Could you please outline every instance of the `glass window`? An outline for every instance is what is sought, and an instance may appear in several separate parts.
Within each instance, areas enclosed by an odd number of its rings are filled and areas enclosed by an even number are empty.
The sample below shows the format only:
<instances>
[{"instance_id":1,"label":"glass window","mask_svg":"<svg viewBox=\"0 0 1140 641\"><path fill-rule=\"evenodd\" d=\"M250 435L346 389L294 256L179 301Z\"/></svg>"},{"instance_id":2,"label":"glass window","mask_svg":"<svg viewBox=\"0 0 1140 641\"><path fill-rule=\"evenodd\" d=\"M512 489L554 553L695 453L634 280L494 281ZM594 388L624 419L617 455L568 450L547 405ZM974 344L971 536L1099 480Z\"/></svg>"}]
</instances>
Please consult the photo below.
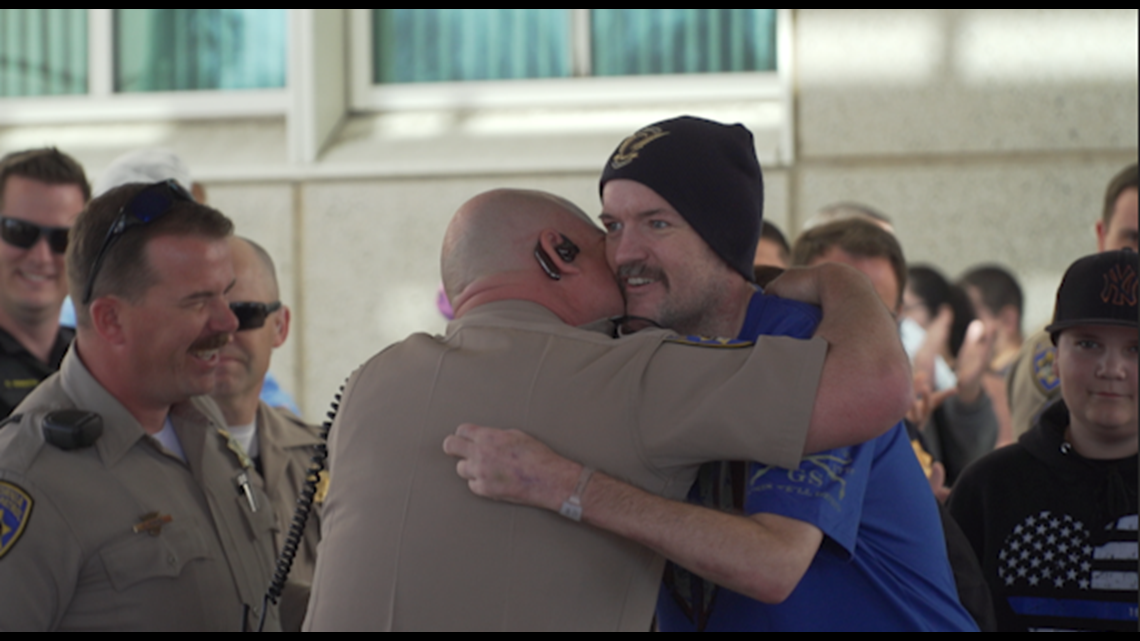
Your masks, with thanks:
<instances>
[{"instance_id":1,"label":"glass window","mask_svg":"<svg viewBox=\"0 0 1140 641\"><path fill-rule=\"evenodd\" d=\"M774 71L776 67L776 9L393 9L373 11L373 82L380 84L568 77L575 74L574 62L586 59L591 62L578 70L580 75L607 76ZM573 29L575 14L590 18L583 23L589 38L576 38ZM577 43L590 51L575 51Z\"/></svg>"},{"instance_id":2,"label":"glass window","mask_svg":"<svg viewBox=\"0 0 1140 641\"><path fill-rule=\"evenodd\" d=\"M382 9L373 11L374 49L374 83L399 83L519 79L566 77L571 74L569 9Z\"/></svg>"},{"instance_id":3,"label":"glass window","mask_svg":"<svg viewBox=\"0 0 1140 641\"><path fill-rule=\"evenodd\" d=\"M87 11L83 9L0 9L0 98L83 94L87 92L88 75L87 64Z\"/></svg>"},{"instance_id":4,"label":"glass window","mask_svg":"<svg viewBox=\"0 0 1140 641\"><path fill-rule=\"evenodd\" d=\"M114 18L115 60L115 91L128 93L158 91L255 89L284 87L286 82L287 36L287 9L116 9Z\"/></svg>"},{"instance_id":5,"label":"glass window","mask_svg":"<svg viewBox=\"0 0 1140 641\"><path fill-rule=\"evenodd\" d=\"M776 9L593 9L591 13L593 72L597 76L608 76L773 71L776 67L775 46Z\"/></svg>"}]
</instances>

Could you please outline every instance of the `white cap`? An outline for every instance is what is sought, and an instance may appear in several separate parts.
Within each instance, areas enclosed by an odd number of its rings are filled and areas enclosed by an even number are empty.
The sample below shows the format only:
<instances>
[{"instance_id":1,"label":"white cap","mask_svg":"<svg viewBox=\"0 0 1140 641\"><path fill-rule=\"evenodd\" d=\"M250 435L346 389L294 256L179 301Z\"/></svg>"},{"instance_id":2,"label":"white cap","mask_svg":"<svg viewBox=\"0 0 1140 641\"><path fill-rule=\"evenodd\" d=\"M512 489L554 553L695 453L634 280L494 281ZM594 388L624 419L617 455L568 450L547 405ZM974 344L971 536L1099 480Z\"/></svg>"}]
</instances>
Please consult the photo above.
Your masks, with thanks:
<instances>
[{"instance_id":1,"label":"white cap","mask_svg":"<svg viewBox=\"0 0 1140 641\"><path fill-rule=\"evenodd\" d=\"M116 187L131 183L153 183L173 178L189 191L192 183L189 169L177 154L167 149L149 148L129 152L115 159L101 174L94 184L92 196L98 197Z\"/></svg>"}]
</instances>

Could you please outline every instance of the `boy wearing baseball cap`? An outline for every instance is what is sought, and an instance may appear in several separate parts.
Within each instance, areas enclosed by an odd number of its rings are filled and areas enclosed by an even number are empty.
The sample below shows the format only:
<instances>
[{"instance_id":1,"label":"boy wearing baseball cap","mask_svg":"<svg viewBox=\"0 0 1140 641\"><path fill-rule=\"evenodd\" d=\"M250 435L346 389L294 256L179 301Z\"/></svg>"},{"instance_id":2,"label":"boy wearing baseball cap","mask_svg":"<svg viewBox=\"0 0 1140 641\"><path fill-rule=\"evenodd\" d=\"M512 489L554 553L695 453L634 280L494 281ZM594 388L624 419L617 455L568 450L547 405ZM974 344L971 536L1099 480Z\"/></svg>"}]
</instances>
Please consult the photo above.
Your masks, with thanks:
<instances>
[{"instance_id":1,"label":"boy wearing baseball cap","mask_svg":"<svg viewBox=\"0 0 1140 641\"><path fill-rule=\"evenodd\" d=\"M1138 256L1125 249L1084 257L1069 268L1058 291L1053 323L1047 328L1058 351L1054 368L1060 380L1062 398L1044 410L1036 425L1015 444L989 454L964 472L949 499L949 509L970 540L982 564L992 592L1000 631L1067 630L1135 631L1137 627L1137 447Z\"/></svg>"}]
</instances>

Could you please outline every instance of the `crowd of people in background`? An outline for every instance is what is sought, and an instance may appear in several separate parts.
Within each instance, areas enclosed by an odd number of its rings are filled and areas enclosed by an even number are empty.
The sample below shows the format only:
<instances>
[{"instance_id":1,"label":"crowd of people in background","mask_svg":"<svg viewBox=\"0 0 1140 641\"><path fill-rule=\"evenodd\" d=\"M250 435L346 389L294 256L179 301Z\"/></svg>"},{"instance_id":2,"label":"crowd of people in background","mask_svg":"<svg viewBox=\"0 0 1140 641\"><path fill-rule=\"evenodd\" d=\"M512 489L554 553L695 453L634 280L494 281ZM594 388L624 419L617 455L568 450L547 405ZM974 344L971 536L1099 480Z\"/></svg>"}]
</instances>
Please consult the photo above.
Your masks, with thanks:
<instances>
[{"instance_id":1,"label":"crowd of people in background","mask_svg":"<svg viewBox=\"0 0 1140 641\"><path fill-rule=\"evenodd\" d=\"M866 203L844 202L822 208L792 240L763 216L763 177L746 128L682 116L641 129L616 147L601 176L601 230L579 207L551 194L504 189L476 196L459 210L444 240L441 309L455 318L444 337L415 336L385 350L352 377L332 438L331 476L309 462L326 448L319 430L299 419L266 380L272 353L290 334L291 317L268 252L214 208L176 155L155 149L132 153L113 164L92 189L81 165L58 149L25 150L0 158L0 436L0 630L476 629L747 630L1135 630L1137 625L1137 164L1108 179L1089 257L1073 256L1046 328L1024 327L1025 297L1014 270L993 261L951 276L895 237L893 218ZM265 596L282 554L298 557L290 578ZM317 505L308 521L293 522L297 504ZM69 293L74 319L59 321Z\"/></svg>"}]
</instances>

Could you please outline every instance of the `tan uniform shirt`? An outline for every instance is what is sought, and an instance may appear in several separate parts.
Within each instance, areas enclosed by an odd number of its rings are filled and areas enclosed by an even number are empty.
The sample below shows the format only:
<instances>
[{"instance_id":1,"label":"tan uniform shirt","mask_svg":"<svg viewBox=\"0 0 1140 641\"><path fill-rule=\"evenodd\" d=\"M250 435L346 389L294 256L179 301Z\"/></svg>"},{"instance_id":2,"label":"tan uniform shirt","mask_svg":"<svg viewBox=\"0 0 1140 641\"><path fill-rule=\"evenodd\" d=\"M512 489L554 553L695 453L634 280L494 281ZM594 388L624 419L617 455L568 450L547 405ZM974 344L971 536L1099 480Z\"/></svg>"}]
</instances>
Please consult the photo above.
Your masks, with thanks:
<instances>
[{"instance_id":1,"label":"tan uniform shirt","mask_svg":"<svg viewBox=\"0 0 1140 641\"><path fill-rule=\"evenodd\" d=\"M258 408L256 419L261 465L265 480L260 480L277 516L278 527L275 539L275 548L279 556L292 526L300 495L317 445L322 443L318 428L307 424L286 409L271 407L262 402ZM314 505L306 524L288 579L289 583L282 595L279 605L281 624L285 631L299 631L304 617L315 565L317 544L319 540L319 505Z\"/></svg>"},{"instance_id":2,"label":"tan uniform shirt","mask_svg":"<svg viewBox=\"0 0 1140 641\"><path fill-rule=\"evenodd\" d=\"M1053 365L1056 353L1048 332L1041 330L1025 341L1007 376L1007 387L1012 425L1015 438L1028 431L1032 426L1036 417L1047 404L1060 396L1060 385L1058 377L1053 373Z\"/></svg>"},{"instance_id":3,"label":"tan uniform shirt","mask_svg":"<svg viewBox=\"0 0 1140 641\"><path fill-rule=\"evenodd\" d=\"M561 454L616 475L650 491L676 499L684 498L702 462L729 459L753 460L794 468L800 459L826 349L825 341L765 337L755 349L702 347L670 342L665 331L644 332L621 339L569 327L542 306L516 300L483 305L450 324L446 338L417 334L377 355L353 375L330 437L330 489L322 514L322 536L306 630L648 630L665 561L647 548L550 512L475 497L455 471L455 460L442 453L443 439L463 422L528 431Z\"/></svg>"},{"instance_id":4,"label":"tan uniform shirt","mask_svg":"<svg viewBox=\"0 0 1140 641\"><path fill-rule=\"evenodd\" d=\"M244 604L251 606L250 625L255 627L272 570L274 517L265 495L253 489L256 512L238 488L244 471L228 440L218 430L224 423L213 401L200 397L174 407L170 416L189 464L165 452L154 438L148 437L133 416L90 375L72 348L60 368L15 410L23 418L0 429L0 512L4 525L0 538L0 630L121 631L240 631ZM54 409L80 408L100 414L103 421L104 435L90 448L66 451L44 442L41 429L43 416ZM278 629L276 608L271 609L266 629Z\"/></svg>"},{"instance_id":5,"label":"tan uniform shirt","mask_svg":"<svg viewBox=\"0 0 1140 641\"><path fill-rule=\"evenodd\" d=\"M256 417L261 464L264 475L265 490L277 515L279 526L275 542L278 552L282 548L297 507L298 502L316 447L322 443L317 427L307 424L287 410L271 407L261 402ZM319 509L314 509L309 519L289 579L301 583L311 583L319 537Z\"/></svg>"}]
</instances>

